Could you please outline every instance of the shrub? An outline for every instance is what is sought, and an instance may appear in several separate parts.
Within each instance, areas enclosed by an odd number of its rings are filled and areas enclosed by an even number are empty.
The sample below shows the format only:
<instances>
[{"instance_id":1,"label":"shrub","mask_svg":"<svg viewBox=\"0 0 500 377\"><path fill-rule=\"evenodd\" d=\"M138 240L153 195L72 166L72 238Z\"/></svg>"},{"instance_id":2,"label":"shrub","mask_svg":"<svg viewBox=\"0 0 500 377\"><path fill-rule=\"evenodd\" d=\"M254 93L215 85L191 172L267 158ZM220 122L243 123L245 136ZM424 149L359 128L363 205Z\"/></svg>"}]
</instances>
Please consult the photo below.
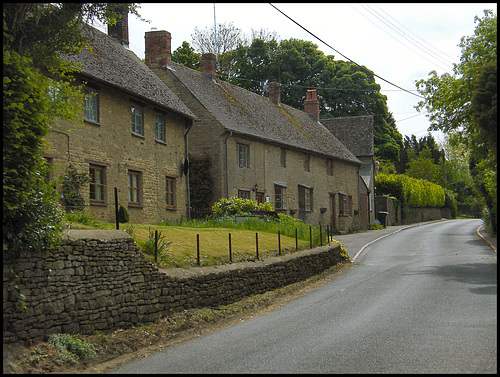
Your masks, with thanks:
<instances>
[{"instance_id":1,"label":"shrub","mask_svg":"<svg viewBox=\"0 0 500 377\"><path fill-rule=\"evenodd\" d=\"M398 175L394 174L389 175L383 174L379 174L376 179L377 195L388 195L395 196L403 208L408 207L442 207L445 203L445 196L444 189L438 185L422 179L416 179L403 174Z\"/></svg>"},{"instance_id":2,"label":"shrub","mask_svg":"<svg viewBox=\"0 0 500 377\"><path fill-rule=\"evenodd\" d=\"M119 207L118 215L118 219L119 223L126 223L130 222L130 218L128 212L126 208L122 206Z\"/></svg>"},{"instance_id":3,"label":"shrub","mask_svg":"<svg viewBox=\"0 0 500 377\"><path fill-rule=\"evenodd\" d=\"M95 346L85 341L78 339L77 335L63 334L53 334L48 340L49 343L53 345L59 353L59 359L62 364L69 362L75 362L79 359L83 359L96 357L97 354Z\"/></svg>"},{"instance_id":4,"label":"shrub","mask_svg":"<svg viewBox=\"0 0 500 377\"><path fill-rule=\"evenodd\" d=\"M255 201L248 199L244 199L233 196L229 198L222 198L212 206L212 218L220 218L225 216L229 216L251 214L251 211L257 210L270 211L274 211L274 209L270 203L259 203Z\"/></svg>"}]
</instances>

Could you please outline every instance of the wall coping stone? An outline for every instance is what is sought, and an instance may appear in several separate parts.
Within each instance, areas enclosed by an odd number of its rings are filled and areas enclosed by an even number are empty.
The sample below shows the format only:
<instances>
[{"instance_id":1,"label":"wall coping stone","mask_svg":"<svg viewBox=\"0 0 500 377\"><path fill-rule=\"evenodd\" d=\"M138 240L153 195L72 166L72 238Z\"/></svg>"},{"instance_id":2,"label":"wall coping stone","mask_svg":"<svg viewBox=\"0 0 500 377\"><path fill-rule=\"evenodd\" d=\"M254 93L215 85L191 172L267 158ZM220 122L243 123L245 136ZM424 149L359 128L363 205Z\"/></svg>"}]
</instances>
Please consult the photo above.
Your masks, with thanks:
<instances>
[{"instance_id":1,"label":"wall coping stone","mask_svg":"<svg viewBox=\"0 0 500 377\"><path fill-rule=\"evenodd\" d=\"M91 239L103 240L124 239L130 239L132 238L129 234L122 230L70 230L63 233L63 239L73 241L84 239L90 240Z\"/></svg>"}]
</instances>

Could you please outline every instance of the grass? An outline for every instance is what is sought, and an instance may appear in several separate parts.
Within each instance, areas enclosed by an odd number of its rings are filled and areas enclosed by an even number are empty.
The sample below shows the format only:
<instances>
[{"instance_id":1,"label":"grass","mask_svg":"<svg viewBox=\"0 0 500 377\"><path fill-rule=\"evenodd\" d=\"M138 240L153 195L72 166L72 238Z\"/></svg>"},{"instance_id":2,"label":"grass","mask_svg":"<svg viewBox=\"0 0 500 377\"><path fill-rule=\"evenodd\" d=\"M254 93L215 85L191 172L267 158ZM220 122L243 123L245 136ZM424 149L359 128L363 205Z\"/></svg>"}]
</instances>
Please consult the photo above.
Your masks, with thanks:
<instances>
[{"instance_id":1,"label":"grass","mask_svg":"<svg viewBox=\"0 0 500 377\"><path fill-rule=\"evenodd\" d=\"M281 218L279 222L273 221L260 221L251 218L242 223L235 223L234 218L225 218L214 220L193 220L185 221L180 224L169 223L155 224L120 224L120 229L124 230L134 238L148 260L154 263L154 232L158 230L158 264L167 267L181 267L186 268L197 265L197 234L199 239L200 265L209 266L225 264L230 262L229 251L229 234L231 234L232 262L237 262L256 259L257 255L256 246L256 233L258 233L258 247L259 259L279 255L278 230L280 231L280 238L281 254L296 252L295 229L297 229L297 238L298 250L308 249L310 245L309 234L311 229L313 245L320 245L319 229L287 216ZM73 213L67 218L72 228L97 229L115 229L115 224L101 222L94 220L84 213L77 214ZM326 244L326 233L323 229L323 244Z\"/></svg>"}]
</instances>

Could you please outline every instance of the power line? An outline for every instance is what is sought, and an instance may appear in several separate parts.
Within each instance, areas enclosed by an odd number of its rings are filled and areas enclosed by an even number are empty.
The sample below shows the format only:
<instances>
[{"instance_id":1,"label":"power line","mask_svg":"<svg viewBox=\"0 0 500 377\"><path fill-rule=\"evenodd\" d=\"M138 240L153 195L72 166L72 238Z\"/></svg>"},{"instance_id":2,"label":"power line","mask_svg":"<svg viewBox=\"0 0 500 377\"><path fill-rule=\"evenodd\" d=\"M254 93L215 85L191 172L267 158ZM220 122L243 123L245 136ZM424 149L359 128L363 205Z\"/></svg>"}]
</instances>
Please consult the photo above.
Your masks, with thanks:
<instances>
[{"instance_id":1,"label":"power line","mask_svg":"<svg viewBox=\"0 0 500 377\"><path fill-rule=\"evenodd\" d=\"M409 32L433 49L438 53L442 55L441 59L446 61L449 64L454 64L454 58L445 53L429 43L407 28L390 15L379 6L375 4L376 7L378 8L389 17L394 20L394 21L400 25ZM446 59L449 58L453 60Z\"/></svg>"},{"instance_id":2,"label":"power line","mask_svg":"<svg viewBox=\"0 0 500 377\"><path fill-rule=\"evenodd\" d=\"M318 40L330 48L338 54L349 61L358 66L361 67L361 65L360 65L338 51L311 32L294 20L270 3L269 4L275 9L286 17L291 21L311 35ZM412 95L416 96L420 98L425 99L424 97L411 92L385 79L374 73L374 76L395 87Z\"/></svg>"},{"instance_id":3,"label":"power line","mask_svg":"<svg viewBox=\"0 0 500 377\"><path fill-rule=\"evenodd\" d=\"M434 58L432 55L424 46L421 47L414 42L408 39L407 35L400 29L368 5L362 5L360 6L392 30L398 35L402 37L406 40L425 53L430 55L433 59L437 59L439 63L443 63L447 65L451 63L445 61L437 55ZM393 38L404 46L412 51L419 56L433 64L437 65L443 70L447 71L450 69L448 67L446 68L428 59L424 56L409 46L398 39L393 35L388 32L364 15L351 5L352 8L359 13L378 28Z\"/></svg>"}]
</instances>

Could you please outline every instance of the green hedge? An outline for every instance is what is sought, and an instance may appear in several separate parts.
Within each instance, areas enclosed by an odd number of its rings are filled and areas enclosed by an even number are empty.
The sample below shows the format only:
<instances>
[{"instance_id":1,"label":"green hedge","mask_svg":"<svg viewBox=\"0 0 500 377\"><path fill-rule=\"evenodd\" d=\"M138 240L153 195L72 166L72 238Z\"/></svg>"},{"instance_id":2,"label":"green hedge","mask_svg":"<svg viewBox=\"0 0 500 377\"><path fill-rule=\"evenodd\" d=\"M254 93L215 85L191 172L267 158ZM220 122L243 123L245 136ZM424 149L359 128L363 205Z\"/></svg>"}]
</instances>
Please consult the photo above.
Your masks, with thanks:
<instances>
[{"instance_id":1,"label":"green hedge","mask_svg":"<svg viewBox=\"0 0 500 377\"><path fill-rule=\"evenodd\" d=\"M375 182L377 195L388 195L396 197L402 207L442 207L445 203L445 194L444 190L441 186L422 179L416 179L403 174L379 174Z\"/></svg>"}]
</instances>

